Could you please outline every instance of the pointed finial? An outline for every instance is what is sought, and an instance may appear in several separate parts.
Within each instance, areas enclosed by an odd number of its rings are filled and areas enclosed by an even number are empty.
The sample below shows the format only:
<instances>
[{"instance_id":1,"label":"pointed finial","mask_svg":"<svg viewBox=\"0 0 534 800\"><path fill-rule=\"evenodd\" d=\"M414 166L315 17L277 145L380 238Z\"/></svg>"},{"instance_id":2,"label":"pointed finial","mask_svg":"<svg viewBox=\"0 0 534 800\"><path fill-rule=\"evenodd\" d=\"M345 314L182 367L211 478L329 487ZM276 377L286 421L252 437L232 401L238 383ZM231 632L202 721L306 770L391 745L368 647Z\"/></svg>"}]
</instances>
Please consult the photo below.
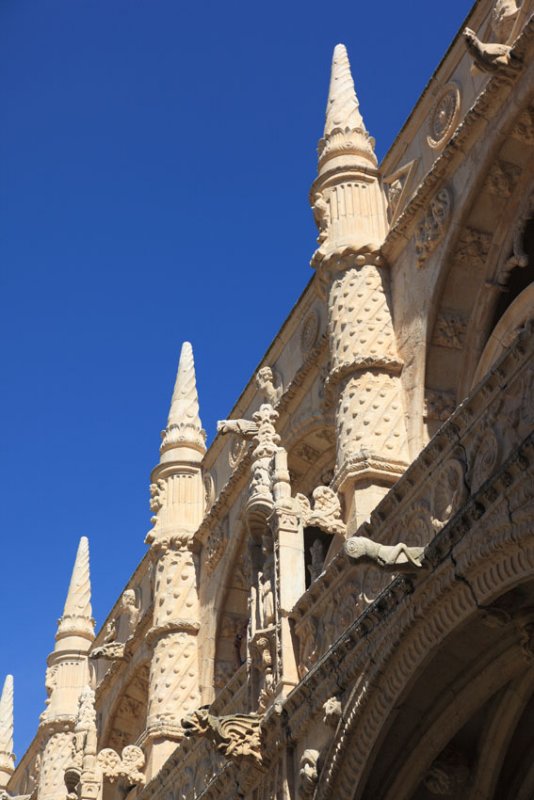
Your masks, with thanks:
<instances>
[{"instance_id":1,"label":"pointed finial","mask_svg":"<svg viewBox=\"0 0 534 800\"><path fill-rule=\"evenodd\" d=\"M345 45L339 43L334 49L331 72L331 77L326 112L324 134L318 145L320 166L333 157L344 156L356 156L363 157L375 167L377 162L374 150L374 141L367 131L359 107L359 103L354 86L349 59Z\"/></svg>"},{"instance_id":2,"label":"pointed finial","mask_svg":"<svg viewBox=\"0 0 534 800\"><path fill-rule=\"evenodd\" d=\"M324 132L325 137L331 134L334 129L345 129L349 128L353 130L360 129L365 131L364 123L359 110L359 104L356 94L346 47L342 44L337 44L334 50L332 62L331 77L326 112L326 120Z\"/></svg>"},{"instance_id":3,"label":"pointed finial","mask_svg":"<svg viewBox=\"0 0 534 800\"><path fill-rule=\"evenodd\" d=\"M15 766L15 758L13 754L13 731L14 727L13 708L13 676L7 674L0 699L0 790L5 789Z\"/></svg>"},{"instance_id":4,"label":"pointed finial","mask_svg":"<svg viewBox=\"0 0 534 800\"><path fill-rule=\"evenodd\" d=\"M168 451L175 448L190 447L202 453L205 451L205 441L206 435L203 429L199 415L199 407L192 345L188 342L184 342L182 346L177 375L166 429L162 433L162 441L160 449L162 456ZM170 460L168 454L166 460Z\"/></svg>"},{"instance_id":5,"label":"pointed finial","mask_svg":"<svg viewBox=\"0 0 534 800\"><path fill-rule=\"evenodd\" d=\"M94 637L94 621L92 617L90 573L89 564L89 545L87 537L81 537L73 570L63 614L59 622L56 640L62 639L68 636L79 636L93 641Z\"/></svg>"}]
</instances>

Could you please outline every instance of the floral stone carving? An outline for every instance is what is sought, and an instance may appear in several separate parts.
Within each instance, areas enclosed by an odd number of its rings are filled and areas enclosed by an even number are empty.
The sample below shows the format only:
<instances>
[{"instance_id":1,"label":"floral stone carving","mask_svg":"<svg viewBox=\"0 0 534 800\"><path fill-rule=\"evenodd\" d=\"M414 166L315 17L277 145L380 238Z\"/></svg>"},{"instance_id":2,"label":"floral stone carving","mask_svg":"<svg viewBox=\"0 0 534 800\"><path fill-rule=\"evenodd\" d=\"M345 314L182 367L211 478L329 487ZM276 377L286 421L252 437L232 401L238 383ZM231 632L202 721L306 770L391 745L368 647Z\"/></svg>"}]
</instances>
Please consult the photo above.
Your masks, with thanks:
<instances>
[{"instance_id":1,"label":"floral stone carving","mask_svg":"<svg viewBox=\"0 0 534 800\"><path fill-rule=\"evenodd\" d=\"M336 533L344 535L346 528L345 524L342 519L340 502L336 493L330 488L326 486L319 486L314 489L312 494L313 504L313 509L309 500L302 494L297 494L295 498L302 521L305 526L316 526L332 534Z\"/></svg>"},{"instance_id":2,"label":"floral stone carving","mask_svg":"<svg viewBox=\"0 0 534 800\"><path fill-rule=\"evenodd\" d=\"M121 757L114 749L106 748L100 751L97 757L97 764L102 771L103 776L111 782L121 779L125 780L128 785L136 785L145 783L145 777L143 771L145 764L145 756L140 747L129 745L122 749Z\"/></svg>"},{"instance_id":3,"label":"floral stone carving","mask_svg":"<svg viewBox=\"0 0 534 800\"><path fill-rule=\"evenodd\" d=\"M452 197L449 189L443 188L432 200L429 208L423 220L418 227L415 238L418 266L421 268L428 257L436 247L445 232L451 214L452 206Z\"/></svg>"},{"instance_id":4,"label":"floral stone carving","mask_svg":"<svg viewBox=\"0 0 534 800\"><path fill-rule=\"evenodd\" d=\"M460 90L456 84L452 83L447 85L439 95L429 120L429 135L427 141L430 146L435 149L442 147L450 137L453 132L458 120L460 105Z\"/></svg>"},{"instance_id":5,"label":"floral stone carving","mask_svg":"<svg viewBox=\"0 0 534 800\"><path fill-rule=\"evenodd\" d=\"M261 718L257 715L236 714L218 717L210 714L207 708L203 707L184 717L182 721L182 725L186 736L206 736L212 743L218 751L228 758L251 758L258 764L262 764L260 725Z\"/></svg>"}]
</instances>

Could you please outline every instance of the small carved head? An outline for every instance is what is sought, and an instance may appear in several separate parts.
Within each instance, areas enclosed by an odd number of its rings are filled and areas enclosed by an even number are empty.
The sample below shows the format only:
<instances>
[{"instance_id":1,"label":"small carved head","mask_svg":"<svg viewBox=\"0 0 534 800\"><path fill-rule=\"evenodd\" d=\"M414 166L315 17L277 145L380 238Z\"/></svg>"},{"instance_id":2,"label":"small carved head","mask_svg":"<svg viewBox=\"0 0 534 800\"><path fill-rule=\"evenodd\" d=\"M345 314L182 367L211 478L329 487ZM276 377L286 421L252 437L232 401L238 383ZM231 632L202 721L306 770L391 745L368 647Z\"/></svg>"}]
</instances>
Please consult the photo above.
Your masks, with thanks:
<instances>
[{"instance_id":1,"label":"small carved head","mask_svg":"<svg viewBox=\"0 0 534 800\"><path fill-rule=\"evenodd\" d=\"M204 735L209 729L209 714L208 710L209 706L203 706L183 718L181 723L184 730L185 737L186 736Z\"/></svg>"}]
</instances>

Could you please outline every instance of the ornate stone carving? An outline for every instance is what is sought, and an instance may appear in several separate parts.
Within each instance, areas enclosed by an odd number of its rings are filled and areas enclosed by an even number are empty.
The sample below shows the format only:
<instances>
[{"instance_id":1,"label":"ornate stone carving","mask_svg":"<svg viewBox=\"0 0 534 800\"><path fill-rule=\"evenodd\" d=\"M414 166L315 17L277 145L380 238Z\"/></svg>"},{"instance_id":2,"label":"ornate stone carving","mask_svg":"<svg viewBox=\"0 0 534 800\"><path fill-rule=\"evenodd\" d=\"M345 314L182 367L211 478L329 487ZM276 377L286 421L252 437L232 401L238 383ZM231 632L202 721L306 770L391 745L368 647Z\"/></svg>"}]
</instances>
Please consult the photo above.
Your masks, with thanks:
<instances>
[{"instance_id":1,"label":"ornate stone carving","mask_svg":"<svg viewBox=\"0 0 534 800\"><path fill-rule=\"evenodd\" d=\"M432 339L432 343L435 345L455 349L461 349L463 346L467 329L467 320L461 315L455 312L449 311L442 311L437 317Z\"/></svg>"},{"instance_id":2,"label":"ornate stone carving","mask_svg":"<svg viewBox=\"0 0 534 800\"><path fill-rule=\"evenodd\" d=\"M435 248L444 234L448 224L452 208L452 196L449 189L443 187L432 200L428 211L418 227L415 237L415 241L418 264L421 267Z\"/></svg>"},{"instance_id":3,"label":"ornate stone carving","mask_svg":"<svg viewBox=\"0 0 534 800\"><path fill-rule=\"evenodd\" d=\"M515 126L511 133L513 137L527 145L532 146L534 145L534 108L528 108L521 113Z\"/></svg>"},{"instance_id":4,"label":"ornate stone carving","mask_svg":"<svg viewBox=\"0 0 534 800\"><path fill-rule=\"evenodd\" d=\"M487 258L491 242L491 235L487 233L471 227L464 227L460 235L455 251L454 258L458 263L473 267L483 267Z\"/></svg>"},{"instance_id":5,"label":"ornate stone carving","mask_svg":"<svg viewBox=\"0 0 534 800\"><path fill-rule=\"evenodd\" d=\"M519 13L519 7L516 0L496 0L495 4L492 11L491 22L491 28L498 42L504 43L510 38L513 32L515 23Z\"/></svg>"},{"instance_id":6,"label":"ornate stone carving","mask_svg":"<svg viewBox=\"0 0 534 800\"><path fill-rule=\"evenodd\" d=\"M499 458L499 443L494 431L490 428L486 428L482 435L480 443L475 453L471 476L471 486L472 492L476 492L493 473L498 464Z\"/></svg>"},{"instance_id":7,"label":"ornate stone carving","mask_svg":"<svg viewBox=\"0 0 534 800\"><path fill-rule=\"evenodd\" d=\"M327 699L323 704L323 723L331 728L336 728L342 714L342 705L340 699L334 696Z\"/></svg>"},{"instance_id":8,"label":"ornate stone carving","mask_svg":"<svg viewBox=\"0 0 534 800\"><path fill-rule=\"evenodd\" d=\"M201 452L205 451L206 434L201 425L193 354L190 342L183 342L177 374L167 425L161 434L162 441L160 448L162 454L168 450L181 445L192 446Z\"/></svg>"},{"instance_id":9,"label":"ornate stone carving","mask_svg":"<svg viewBox=\"0 0 534 800\"><path fill-rule=\"evenodd\" d=\"M434 149L442 148L454 131L458 122L460 107L460 90L457 84L451 83L444 87L437 99L429 118L428 125L429 134L427 138L427 143Z\"/></svg>"},{"instance_id":10,"label":"ornate stone carving","mask_svg":"<svg viewBox=\"0 0 534 800\"><path fill-rule=\"evenodd\" d=\"M431 420L446 421L454 411L456 407L455 397L452 393L439 390L425 389L425 396L424 415L426 419Z\"/></svg>"},{"instance_id":11,"label":"ornate stone carving","mask_svg":"<svg viewBox=\"0 0 534 800\"><path fill-rule=\"evenodd\" d=\"M275 576L273 544L270 534L262 536L262 547L263 563L258 578L259 582L260 618L260 622L262 629L266 629L275 622L275 605L274 598Z\"/></svg>"},{"instance_id":12,"label":"ornate stone carving","mask_svg":"<svg viewBox=\"0 0 534 800\"><path fill-rule=\"evenodd\" d=\"M261 683L258 701L258 708L259 712L263 713L273 696L275 683L275 653L276 643L275 629L258 632L251 643L251 651L253 655L254 663L261 677Z\"/></svg>"},{"instance_id":13,"label":"ornate stone carving","mask_svg":"<svg viewBox=\"0 0 534 800\"><path fill-rule=\"evenodd\" d=\"M437 474L432 491L432 523L435 530L440 530L451 519L454 514L467 500L468 492L465 482L465 468L463 463L457 459L451 458L446 461Z\"/></svg>"},{"instance_id":14,"label":"ornate stone carving","mask_svg":"<svg viewBox=\"0 0 534 800\"><path fill-rule=\"evenodd\" d=\"M346 532L346 527L342 519L340 502L338 496L333 490L326 486L319 486L314 489L312 494L313 504L313 509L309 501L303 494L297 494L295 498L300 517L304 526L315 526L324 530L329 533L337 533L342 535Z\"/></svg>"},{"instance_id":15,"label":"ornate stone carving","mask_svg":"<svg viewBox=\"0 0 534 800\"><path fill-rule=\"evenodd\" d=\"M316 662L319 656L319 651L317 646L318 620L312 615L308 615L298 629L299 647L299 664L298 668L301 679Z\"/></svg>"},{"instance_id":16,"label":"ornate stone carving","mask_svg":"<svg viewBox=\"0 0 534 800\"><path fill-rule=\"evenodd\" d=\"M302 325L300 336L300 344L302 352L305 354L309 353L316 345L319 333L319 318L316 310L312 310L305 319Z\"/></svg>"},{"instance_id":17,"label":"ornate stone carving","mask_svg":"<svg viewBox=\"0 0 534 800\"><path fill-rule=\"evenodd\" d=\"M299 777L300 781L299 792L299 798L311 798L317 784L319 775L318 764L320 753L317 749L305 749L301 757L299 767Z\"/></svg>"},{"instance_id":18,"label":"ornate stone carving","mask_svg":"<svg viewBox=\"0 0 534 800\"><path fill-rule=\"evenodd\" d=\"M145 756L140 747L129 745L123 748L120 756L116 751L110 748L105 748L98 753L97 760L97 765L101 769L103 776L112 783L118 780L124 780L128 786L141 785L145 784L145 776L143 772L145 764Z\"/></svg>"},{"instance_id":19,"label":"ornate stone carving","mask_svg":"<svg viewBox=\"0 0 534 800\"><path fill-rule=\"evenodd\" d=\"M486 184L489 192L494 195L506 199L511 196L516 185L521 171L520 167L508 162L499 160L494 163L490 169Z\"/></svg>"},{"instance_id":20,"label":"ornate stone carving","mask_svg":"<svg viewBox=\"0 0 534 800\"><path fill-rule=\"evenodd\" d=\"M384 545L362 536L355 536L348 539L344 545L344 551L351 560L371 560L381 567L393 571L403 571L412 572L422 567L424 555L424 547L409 547L402 542L395 545Z\"/></svg>"},{"instance_id":21,"label":"ornate stone carving","mask_svg":"<svg viewBox=\"0 0 534 800\"><path fill-rule=\"evenodd\" d=\"M405 164L394 172L383 179L383 183L385 188L388 202L388 217L391 225L394 223L408 199L412 188L412 179L415 173L419 159L415 159Z\"/></svg>"},{"instance_id":22,"label":"ornate stone carving","mask_svg":"<svg viewBox=\"0 0 534 800\"><path fill-rule=\"evenodd\" d=\"M185 736L206 736L220 753L229 759L250 758L258 764L262 764L260 723L262 718L257 715L236 714L218 717L210 714L207 707L202 707L183 718L182 723Z\"/></svg>"},{"instance_id":23,"label":"ornate stone carving","mask_svg":"<svg viewBox=\"0 0 534 800\"><path fill-rule=\"evenodd\" d=\"M263 397L266 403L274 407L277 405L283 392L283 387L279 381L277 381L278 385L276 387L272 368L268 366L263 366L258 371L256 377L256 384L260 393Z\"/></svg>"},{"instance_id":24,"label":"ornate stone carving","mask_svg":"<svg viewBox=\"0 0 534 800\"><path fill-rule=\"evenodd\" d=\"M467 27L463 30L463 34L467 49L472 57L475 65L481 72L495 72L499 70L508 71L518 69L521 63L512 51L511 46L498 43L485 43L481 41L473 30Z\"/></svg>"},{"instance_id":25,"label":"ornate stone carving","mask_svg":"<svg viewBox=\"0 0 534 800\"><path fill-rule=\"evenodd\" d=\"M206 544L206 559L205 564L208 574L212 574L224 554L229 538L229 521L227 516L213 531L210 531Z\"/></svg>"},{"instance_id":26,"label":"ornate stone carving","mask_svg":"<svg viewBox=\"0 0 534 800\"><path fill-rule=\"evenodd\" d=\"M434 761L424 779L424 785L433 795L442 796L455 797L459 795L469 778L470 772L464 756L459 752L449 747Z\"/></svg>"},{"instance_id":27,"label":"ornate stone carving","mask_svg":"<svg viewBox=\"0 0 534 800\"><path fill-rule=\"evenodd\" d=\"M317 239L317 243L321 244L325 241L328 235L328 230L330 223L330 208L328 203L320 192L314 195L312 208L314 219L319 232Z\"/></svg>"},{"instance_id":28,"label":"ornate stone carving","mask_svg":"<svg viewBox=\"0 0 534 800\"><path fill-rule=\"evenodd\" d=\"M205 508L205 513L208 514L213 506L216 498L216 493L215 482L212 473L208 472L204 474L203 484L204 482Z\"/></svg>"}]
</instances>

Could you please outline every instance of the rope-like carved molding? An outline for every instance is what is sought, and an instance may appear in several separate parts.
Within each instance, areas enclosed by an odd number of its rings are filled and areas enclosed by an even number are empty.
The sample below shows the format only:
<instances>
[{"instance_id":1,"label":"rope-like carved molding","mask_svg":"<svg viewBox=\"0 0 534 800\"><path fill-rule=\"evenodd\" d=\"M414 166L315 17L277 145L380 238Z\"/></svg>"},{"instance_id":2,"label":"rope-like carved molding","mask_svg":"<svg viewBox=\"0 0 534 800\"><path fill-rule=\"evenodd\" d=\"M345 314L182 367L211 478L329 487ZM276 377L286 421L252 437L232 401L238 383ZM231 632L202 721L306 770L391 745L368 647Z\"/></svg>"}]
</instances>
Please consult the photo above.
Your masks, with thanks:
<instances>
[{"instance_id":1,"label":"rope-like carved molding","mask_svg":"<svg viewBox=\"0 0 534 800\"><path fill-rule=\"evenodd\" d=\"M511 76L507 76L497 73L490 76L488 83L466 115L435 161L409 202L388 233L384 246L386 253L388 243L404 238L409 239L421 209L428 206L432 194L445 175L450 162L458 152L462 152L471 139L478 135L480 127L487 121L489 112L498 102L500 94L510 92L510 87L520 79L521 70ZM518 54L526 49L534 37L534 20L531 19L514 44L511 52Z\"/></svg>"}]
</instances>

